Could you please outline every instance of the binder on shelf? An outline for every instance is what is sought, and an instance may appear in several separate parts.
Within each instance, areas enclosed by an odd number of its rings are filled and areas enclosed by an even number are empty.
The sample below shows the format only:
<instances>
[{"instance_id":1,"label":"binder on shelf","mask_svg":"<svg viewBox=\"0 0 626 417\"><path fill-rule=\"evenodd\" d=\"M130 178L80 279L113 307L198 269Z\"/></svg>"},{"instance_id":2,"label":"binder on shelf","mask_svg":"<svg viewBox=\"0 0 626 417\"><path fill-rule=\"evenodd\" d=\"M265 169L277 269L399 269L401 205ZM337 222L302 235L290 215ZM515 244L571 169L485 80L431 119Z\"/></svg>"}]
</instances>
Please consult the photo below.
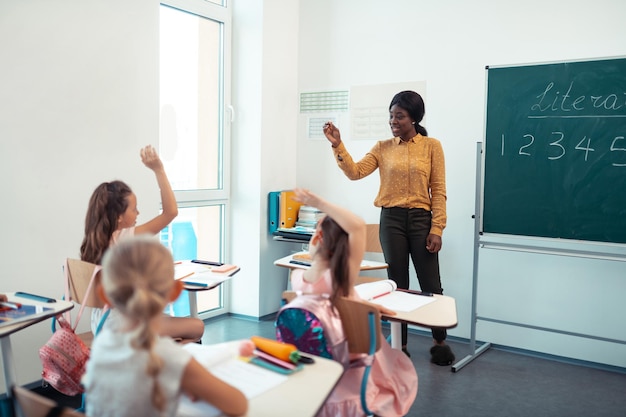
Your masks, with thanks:
<instances>
[{"instance_id":1,"label":"binder on shelf","mask_svg":"<svg viewBox=\"0 0 626 417\"><path fill-rule=\"evenodd\" d=\"M273 191L268 193L268 230L271 235L276 231L279 226L279 204L281 191Z\"/></svg>"},{"instance_id":2,"label":"binder on shelf","mask_svg":"<svg viewBox=\"0 0 626 417\"><path fill-rule=\"evenodd\" d=\"M279 202L279 228L292 228L295 226L298 216L299 209L302 204L298 202L294 199L295 193L293 190L285 190L280 193Z\"/></svg>"}]
</instances>

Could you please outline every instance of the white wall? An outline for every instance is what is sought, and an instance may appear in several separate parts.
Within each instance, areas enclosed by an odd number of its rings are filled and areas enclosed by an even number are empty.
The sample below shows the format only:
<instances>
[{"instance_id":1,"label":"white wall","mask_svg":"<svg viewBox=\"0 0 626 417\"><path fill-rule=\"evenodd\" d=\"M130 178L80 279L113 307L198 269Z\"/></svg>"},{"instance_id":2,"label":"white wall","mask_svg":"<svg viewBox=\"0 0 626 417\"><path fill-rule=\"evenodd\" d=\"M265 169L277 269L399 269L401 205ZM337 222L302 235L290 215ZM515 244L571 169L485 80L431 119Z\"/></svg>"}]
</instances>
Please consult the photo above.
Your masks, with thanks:
<instances>
[{"instance_id":1,"label":"white wall","mask_svg":"<svg viewBox=\"0 0 626 417\"><path fill-rule=\"evenodd\" d=\"M78 257L88 200L94 188L101 182L119 179L126 181L137 193L142 219L152 217L159 211L158 188L153 174L140 163L139 150L143 145L158 143L158 0L113 0L105 1L83 0L5 0L0 3L0 148L0 176L3 180L4 194L0 208L2 227L0 291L24 291L59 297L63 294L61 266L64 258L70 256ZM41 365L36 352L52 334L48 320L11 336L18 382L24 384L40 379ZM0 382L0 393L4 390L4 378ZM88 326L88 317L80 322Z\"/></svg>"},{"instance_id":2,"label":"white wall","mask_svg":"<svg viewBox=\"0 0 626 417\"><path fill-rule=\"evenodd\" d=\"M426 115L424 123L430 134L442 141L446 155L448 202L448 226L444 232L443 247L440 257L444 292L457 300L459 326L450 331L451 335L469 339L473 257L476 142L483 139L485 98L485 66L554 61L626 55L622 24L626 14L626 3L618 0L580 1L554 1L496 2L487 0L438 2L415 0L321 0L300 2L299 91L347 90L352 86L418 81L426 81ZM626 341L626 328L620 320L626 313L626 308L619 300L626 291L625 263L487 250L480 250L478 315ZM349 182L336 166L328 142L305 139L302 120L298 130L298 185L310 188L362 215L369 222L377 221L379 212L372 203L378 187L377 173L360 182ZM478 322L476 338L506 345L622 367L626 366L626 346L482 322ZM350 114L340 114L340 126L346 146L356 159L362 157L376 141L350 140Z\"/></svg>"},{"instance_id":3,"label":"white wall","mask_svg":"<svg viewBox=\"0 0 626 417\"><path fill-rule=\"evenodd\" d=\"M267 230L267 196L270 191L293 188L296 184L295 135L297 128L298 95L297 90L298 2L279 0L248 0L234 2L233 65L233 104L236 116L233 127L233 193L232 256L243 269L232 282L231 312L245 316L260 317L276 312L280 306L281 293L287 288L287 270L273 265L273 261L297 249L293 244L273 242Z\"/></svg>"}]
</instances>

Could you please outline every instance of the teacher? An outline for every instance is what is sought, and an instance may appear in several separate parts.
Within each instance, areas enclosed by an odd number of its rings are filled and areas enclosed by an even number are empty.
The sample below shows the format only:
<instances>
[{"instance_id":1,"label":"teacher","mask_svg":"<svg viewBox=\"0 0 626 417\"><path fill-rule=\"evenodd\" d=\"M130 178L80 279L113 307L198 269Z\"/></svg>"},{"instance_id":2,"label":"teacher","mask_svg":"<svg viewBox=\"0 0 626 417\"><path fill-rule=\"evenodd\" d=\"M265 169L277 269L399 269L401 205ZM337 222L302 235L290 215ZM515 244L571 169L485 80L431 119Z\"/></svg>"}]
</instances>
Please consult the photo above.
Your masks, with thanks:
<instances>
[{"instance_id":1,"label":"teacher","mask_svg":"<svg viewBox=\"0 0 626 417\"><path fill-rule=\"evenodd\" d=\"M396 282L399 288L409 289L409 254L412 261L422 291L443 294L440 276L438 254L442 246L442 233L447 221L446 204L445 164L442 145L437 139L428 137L426 129L420 125L425 112L424 100L415 91L402 91L394 96L389 107L389 124L394 138L379 141L361 160L355 163L342 142L339 129L330 122L324 125L323 132L332 145L332 149L339 167L350 180L359 180L379 169L380 183L378 194L374 201L374 206L381 207L380 222L380 241L388 268L388 277ZM435 327L432 331L434 344L430 351L431 362L444 366L452 364L454 356L449 346L445 344L447 333L445 329ZM407 347L407 325L402 323L402 351L410 357Z\"/></svg>"}]
</instances>

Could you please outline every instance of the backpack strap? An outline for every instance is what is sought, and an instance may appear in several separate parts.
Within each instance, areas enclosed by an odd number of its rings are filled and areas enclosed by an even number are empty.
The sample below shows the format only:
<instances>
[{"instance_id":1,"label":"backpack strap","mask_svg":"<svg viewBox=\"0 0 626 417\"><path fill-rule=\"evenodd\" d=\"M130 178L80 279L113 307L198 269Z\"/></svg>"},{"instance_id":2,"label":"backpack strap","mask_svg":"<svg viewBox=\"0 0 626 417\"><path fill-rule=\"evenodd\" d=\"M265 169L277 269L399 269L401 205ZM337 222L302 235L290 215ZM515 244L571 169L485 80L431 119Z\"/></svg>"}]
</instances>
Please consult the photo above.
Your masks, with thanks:
<instances>
[{"instance_id":1,"label":"backpack strap","mask_svg":"<svg viewBox=\"0 0 626 417\"><path fill-rule=\"evenodd\" d=\"M83 301L89 296L94 285L96 276L102 268L100 265L96 265L93 271L87 288L83 297ZM64 266L65 282L65 298L67 301L71 300L70 296L69 281L70 281L68 260L66 257ZM75 331L77 327L85 306L84 301L80 307L75 320L74 327L73 325L71 329ZM66 317L67 323L71 323L70 317Z\"/></svg>"},{"instance_id":2,"label":"backpack strap","mask_svg":"<svg viewBox=\"0 0 626 417\"><path fill-rule=\"evenodd\" d=\"M104 307L104 312L100 319L100 320L96 329L96 334L95 332L94 336L97 336L100 332L111 310L108 304Z\"/></svg>"}]
</instances>

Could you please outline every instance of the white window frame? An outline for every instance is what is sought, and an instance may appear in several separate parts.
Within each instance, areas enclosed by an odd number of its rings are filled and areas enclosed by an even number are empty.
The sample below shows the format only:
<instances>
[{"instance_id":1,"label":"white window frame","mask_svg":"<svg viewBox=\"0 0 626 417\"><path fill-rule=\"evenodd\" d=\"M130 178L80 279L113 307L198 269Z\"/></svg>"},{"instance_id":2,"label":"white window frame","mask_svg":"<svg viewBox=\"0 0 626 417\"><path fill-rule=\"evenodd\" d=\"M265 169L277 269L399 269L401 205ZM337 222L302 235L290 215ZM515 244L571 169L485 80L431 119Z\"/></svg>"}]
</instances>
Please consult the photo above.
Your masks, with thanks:
<instances>
[{"instance_id":1,"label":"white window frame","mask_svg":"<svg viewBox=\"0 0 626 417\"><path fill-rule=\"evenodd\" d=\"M232 119L231 88L232 9L228 0L224 0L224 6L202 0L162 0L160 4L215 21L222 23L223 50L222 55L223 59L221 76L223 81L221 110L219 116L222 141L221 166L221 188L174 191L179 208L185 208L220 205L224 205L221 241L221 259L226 262L230 262L230 226L231 154L231 125ZM224 314L230 311L230 285L226 283L221 285L222 297L222 307L208 312L200 312L200 318L205 319Z\"/></svg>"}]
</instances>

